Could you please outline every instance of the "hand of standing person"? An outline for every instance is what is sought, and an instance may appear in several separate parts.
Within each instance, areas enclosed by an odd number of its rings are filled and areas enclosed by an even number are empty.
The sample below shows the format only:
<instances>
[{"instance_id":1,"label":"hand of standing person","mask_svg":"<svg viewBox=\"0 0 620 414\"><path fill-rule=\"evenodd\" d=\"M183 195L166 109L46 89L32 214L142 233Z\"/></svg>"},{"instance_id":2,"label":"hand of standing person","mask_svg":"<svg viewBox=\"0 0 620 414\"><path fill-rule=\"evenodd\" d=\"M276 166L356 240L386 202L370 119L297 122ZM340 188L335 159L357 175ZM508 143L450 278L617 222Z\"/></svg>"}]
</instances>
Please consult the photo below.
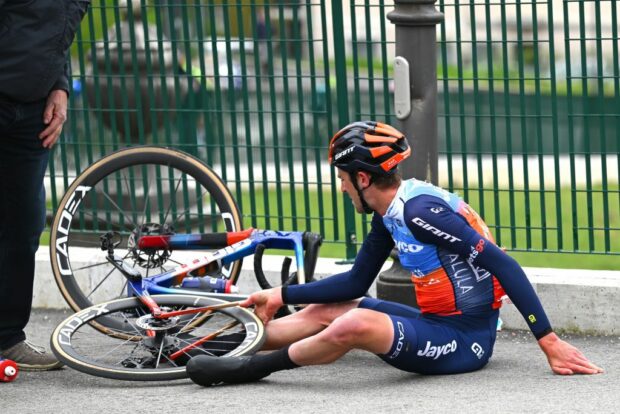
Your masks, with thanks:
<instances>
[{"instance_id":1,"label":"hand of standing person","mask_svg":"<svg viewBox=\"0 0 620 414\"><path fill-rule=\"evenodd\" d=\"M62 131L63 125L67 118L68 97L66 91L62 90L52 90L48 96L45 109L43 115L43 120L47 127L39 134L43 147L50 148L56 143Z\"/></svg>"}]
</instances>

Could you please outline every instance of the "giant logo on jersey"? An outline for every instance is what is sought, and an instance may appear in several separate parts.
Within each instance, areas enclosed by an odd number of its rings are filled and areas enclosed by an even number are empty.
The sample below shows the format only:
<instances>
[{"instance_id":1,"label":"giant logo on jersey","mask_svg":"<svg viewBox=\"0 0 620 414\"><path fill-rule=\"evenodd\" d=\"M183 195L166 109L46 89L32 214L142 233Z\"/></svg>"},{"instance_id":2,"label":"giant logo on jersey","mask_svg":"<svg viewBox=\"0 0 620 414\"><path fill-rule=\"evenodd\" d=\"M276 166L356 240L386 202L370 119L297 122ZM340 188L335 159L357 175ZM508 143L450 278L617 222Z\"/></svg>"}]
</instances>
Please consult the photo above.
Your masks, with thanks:
<instances>
[{"instance_id":1,"label":"giant logo on jersey","mask_svg":"<svg viewBox=\"0 0 620 414\"><path fill-rule=\"evenodd\" d=\"M444 232L429 224L419 217L412 218L413 223L434 234L439 237L449 241L452 243L456 241L462 241L462 240L445 232Z\"/></svg>"}]
</instances>

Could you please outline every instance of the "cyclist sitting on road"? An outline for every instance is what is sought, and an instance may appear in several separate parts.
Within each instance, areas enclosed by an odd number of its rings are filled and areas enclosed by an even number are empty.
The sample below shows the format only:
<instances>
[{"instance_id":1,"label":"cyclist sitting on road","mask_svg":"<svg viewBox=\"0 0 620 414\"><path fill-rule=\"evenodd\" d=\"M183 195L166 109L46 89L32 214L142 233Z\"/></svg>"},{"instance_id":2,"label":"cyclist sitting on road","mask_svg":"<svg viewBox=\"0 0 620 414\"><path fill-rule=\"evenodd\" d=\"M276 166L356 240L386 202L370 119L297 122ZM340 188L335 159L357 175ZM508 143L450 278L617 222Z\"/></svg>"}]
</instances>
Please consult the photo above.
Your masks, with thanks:
<instances>
[{"instance_id":1,"label":"cyclist sitting on road","mask_svg":"<svg viewBox=\"0 0 620 414\"><path fill-rule=\"evenodd\" d=\"M560 374L596 374L604 371L590 362L579 350L558 337L554 332L539 300L521 267L495 244L487 226L475 211L456 195L417 179L402 180L395 167L411 153L405 136L389 125L376 122L354 122L336 133L329 146L329 162L337 167L342 191L349 195L358 213L373 213L370 231L349 271L313 283L274 288L253 293L241 306L255 305L257 315L266 323L267 339L264 349L278 349L274 352L252 356L223 358L199 355L188 362L187 371L194 382L206 386L221 383L237 383L255 381L279 370L333 362L352 349L361 349L375 353L386 362L401 370L423 374L451 374L478 370L485 366L492 354L501 299L506 293L523 316L546 356L553 372ZM419 309L396 303L363 297L395 245L398 249L401 263L411 273ZM289 317L271 320L274 314L284 304L311 304Z\"/></svg>"}]
</instances>

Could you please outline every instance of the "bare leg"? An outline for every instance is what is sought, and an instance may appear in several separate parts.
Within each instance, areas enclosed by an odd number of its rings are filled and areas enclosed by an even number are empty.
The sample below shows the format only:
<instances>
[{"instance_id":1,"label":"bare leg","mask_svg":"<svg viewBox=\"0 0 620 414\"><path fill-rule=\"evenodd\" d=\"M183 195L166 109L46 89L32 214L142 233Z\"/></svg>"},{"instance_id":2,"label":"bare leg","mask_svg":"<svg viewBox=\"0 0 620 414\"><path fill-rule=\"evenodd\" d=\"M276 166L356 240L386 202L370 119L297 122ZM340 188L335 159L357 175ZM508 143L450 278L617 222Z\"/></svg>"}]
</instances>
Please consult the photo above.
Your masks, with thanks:
<instances>
[{"instance_id":1,"label":"bare leg","mask_svg":"<svg viewBox=\"0 0 620 414\"><path fill-rule=\"evenodd\" d=\"M320 304L310 305L300 311L288 316L270 321L266 326L267 340L262 350L269 350L278 349L321 332L337 318L351 310L357 308L359 300L333 304Z\"/></svg>"},{"instance_id":2,"label":"bare leg","mask_svg":"<svg viewBox=\"0 0 620 414\"><path fill-rule=\"evenodd\" d=\"M394 336L393 324L388 315L368 309L353 309L336 319L325 329L314 335L294 343L289 348L290 359L297 365L312 365L329 363L338 359L352 349L361 349L380 354L389 352Z\"/></svg>"},{"instance_id":3,"label":"bare leg","mask_svg":"<svg viewBox=\"0 0 620 414\"><path fill-rule=\"evenodd\" d=\"M391 346L394 335L393 325L388 315L367 309L356 308L356 301L333 305L315 305L289 317L267 324L269 336L271 328L271 346L277 346L294 340L301 335L313 335L272 352L234 358L221 358L203 355L190 359L186 369L191 379L200 385L207 386L219 383L240 383L257 381L277 371L296 368L302 365L324 364L329 363L339 358L351 349L361 349L376 353L387 353Z\"/></svg>"}]
</instances>

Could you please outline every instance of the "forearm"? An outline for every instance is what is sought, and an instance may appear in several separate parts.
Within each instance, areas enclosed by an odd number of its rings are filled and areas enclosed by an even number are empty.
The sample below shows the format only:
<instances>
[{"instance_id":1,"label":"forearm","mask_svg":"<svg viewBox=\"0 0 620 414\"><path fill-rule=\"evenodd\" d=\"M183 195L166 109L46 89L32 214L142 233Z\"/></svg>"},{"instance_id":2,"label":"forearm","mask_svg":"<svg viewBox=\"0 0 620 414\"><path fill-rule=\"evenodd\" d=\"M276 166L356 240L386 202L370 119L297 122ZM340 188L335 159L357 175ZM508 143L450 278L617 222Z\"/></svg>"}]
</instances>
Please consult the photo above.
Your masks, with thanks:
<instances>
[{"instance_id":1,"label":"forearm","mask_svg":"<svg viewBox=\"0 0 620 414\"><path fill-rule=\"evenodd\" d=\"M304 285L292 285L282 288L282 296L284 303L290 304L313 303L328 303L339 302L354 299L363 296L367 289L358 279L354 277L352 271L342 273Z\"/></svg>"}]
</instances>

